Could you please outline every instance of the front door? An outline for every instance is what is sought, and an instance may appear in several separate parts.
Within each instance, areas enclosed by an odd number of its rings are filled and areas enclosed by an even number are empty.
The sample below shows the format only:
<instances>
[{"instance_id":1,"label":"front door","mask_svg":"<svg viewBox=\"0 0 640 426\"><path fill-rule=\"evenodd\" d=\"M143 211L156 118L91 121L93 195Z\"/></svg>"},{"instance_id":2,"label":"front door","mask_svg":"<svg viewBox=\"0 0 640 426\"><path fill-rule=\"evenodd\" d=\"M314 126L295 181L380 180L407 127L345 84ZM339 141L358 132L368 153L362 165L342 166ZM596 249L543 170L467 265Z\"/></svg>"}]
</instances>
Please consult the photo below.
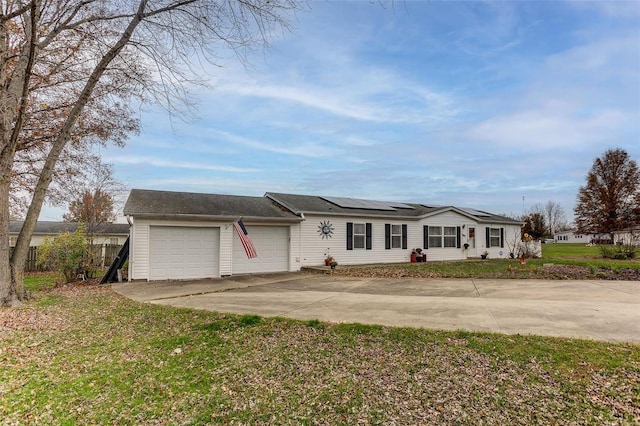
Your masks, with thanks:
<instances>
[{"instance_id":1,"label":"front door","mask_svg":"<svg viewBox=\"0 0 640 426\"><path fill-rule=\"evenodd\" d=\"M476 257L477 253L476 252L476 231L475 227L469 227L468 230L468 234L467 243L469 244L469 248L467 251L467 257Z\"/></svg>"}]
</instances>

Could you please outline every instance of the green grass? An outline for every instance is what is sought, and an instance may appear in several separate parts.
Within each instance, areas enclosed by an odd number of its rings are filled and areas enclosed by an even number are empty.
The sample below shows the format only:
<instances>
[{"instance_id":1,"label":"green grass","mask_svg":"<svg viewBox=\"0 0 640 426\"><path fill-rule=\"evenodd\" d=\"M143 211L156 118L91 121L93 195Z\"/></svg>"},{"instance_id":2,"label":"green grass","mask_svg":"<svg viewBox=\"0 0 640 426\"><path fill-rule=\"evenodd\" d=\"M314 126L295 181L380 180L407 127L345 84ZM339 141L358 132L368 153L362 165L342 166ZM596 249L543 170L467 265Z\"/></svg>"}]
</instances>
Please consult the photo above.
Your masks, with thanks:
<instances>
[{"instance_id":1,"label":"green grass","mask_svg":"<svg viewBox=\"0 0 640 426\"><path fill-rule=\"evenodd\" d=\"M600 258L600 252L598 246L588 246L585 244L551 243L553 244L543 244L542 247L543 257L551 259L593 259Z\"/></svg>"},{"instance_id":2,"label":"green grass","mask_svg":"<svg viewBox=\"0 0 640 426\"><path fill-rule=\"evenodd\" d=\"M525 265L521 265L518 259L497 259L454 261L434 261L423 263L406 263L391 265L385 264L362 267L342 267L337 273L359 276L403 276L437 278L537 279L576 279L603 278L627 269L640 270L640 259L623 260L605 259L601 257L598 247L588 247L583 244L542 244L542 258L536 259L528 258ZM586 268L576 276L566 271L560 271L550 270L543 265L553 265L576 266ZM637 279L635 274L631 279Z\"/></svg>"},{"instance_id":3,"label":"green grass","mask_svg":"<svg viewBox=\"0 0 640 426\"><path fill-rule=\"evenodd\" d=\"M25 287L28 291L35 292L39 292L53 289L59 283L64 281L62 275L57 272L38 272L36 273L26 273L24 279L24 283Z\"/></svg>"},{"instance_id":4,"label":"green grass","mask_svg":"<svg viewBox=\"0 0 640 426\"><path fill-rule=\"evenodd\" d=\"M48 304L30 303L21 309L0 310L0 319L24 316L24 323L7 321L0 332L0 417L5 424L346 424L637 424L640 420L640 346L557 338L465 332L447 332L354 324L339 324L207 312L138 303L121 297L106 287L77 286L36 293L36 301L49 300Z\"/></svg>"}]
</instances>

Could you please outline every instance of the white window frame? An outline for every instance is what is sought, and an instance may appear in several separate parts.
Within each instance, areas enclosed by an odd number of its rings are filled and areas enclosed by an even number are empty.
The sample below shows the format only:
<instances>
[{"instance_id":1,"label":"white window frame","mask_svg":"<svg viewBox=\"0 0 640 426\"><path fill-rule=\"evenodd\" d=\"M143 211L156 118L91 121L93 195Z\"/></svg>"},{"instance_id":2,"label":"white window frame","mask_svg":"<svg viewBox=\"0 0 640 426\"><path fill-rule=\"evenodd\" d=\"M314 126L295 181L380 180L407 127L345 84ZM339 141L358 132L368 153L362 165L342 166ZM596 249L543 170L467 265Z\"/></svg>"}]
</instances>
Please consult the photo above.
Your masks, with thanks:
<instances>
[{"instance_id":1,"label":"white window frame","mask_svg":"<svg viewBox=\"0 0 640 426\"><path fill-rule=\"evenodd\" d=\"M490 228L490 247L500 247L501 245L501 229L499 228Z\"/></svg>"},{"instance_id":2,"label":"white window frame","mask_svg":"<svg viewBox=\"0 0 640 426\"><path fill-rule=\"evenodd\" d=\"M366 223L353 223L353 249L366 249ZM360 231L361 226L361 233Z\"/></svg>"},{"instance_id":3,"label":"white window frame","mask_svg":"<svg viewBox=\"0 0 640 426\"><path fill-rule=\"evenodd\" d=\"M399 225L391 224L391 247L392 249L397 248L402 248L402 225Z\"/></svg>"},{"instance_id":4,"label":"white window frame","mask_svg":"<svg viewBox=\"0 0 640 426\"><path fill-rule=\"evenodd\" d=\"M428 226L428 238L429 248L443 248L443 228L440 226ZM437 234L433 232L437 230Z\"/></svg>"},{"instance_id":5,"label":"white window frame","mask_svg":"<svg viewBox=\"0 0 640 426\"><path fill-rule=\"evenodd\" d=\"M442 234L443 236L443 248L457 248L457 226L444 226Z\"/></svg>"}]
</instances>

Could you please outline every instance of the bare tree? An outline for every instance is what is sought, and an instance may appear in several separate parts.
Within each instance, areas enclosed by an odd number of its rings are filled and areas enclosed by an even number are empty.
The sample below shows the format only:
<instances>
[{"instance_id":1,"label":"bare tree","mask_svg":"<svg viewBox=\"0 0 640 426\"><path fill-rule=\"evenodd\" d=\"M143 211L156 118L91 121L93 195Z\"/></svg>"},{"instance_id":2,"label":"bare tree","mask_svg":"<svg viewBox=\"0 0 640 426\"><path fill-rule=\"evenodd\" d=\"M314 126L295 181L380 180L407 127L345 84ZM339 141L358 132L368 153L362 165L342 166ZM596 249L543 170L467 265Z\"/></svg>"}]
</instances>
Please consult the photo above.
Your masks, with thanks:
<instances>
[{"instance_id":1,"label":"bare tree","mask_svg":"<svg viewBox=\"0 0 640 426\"><path fill-rule=\"evenodd\" d=\"M158 101L168 110L175 110L177 103L189 104L188 86L202 82L193 68L204 60L214 64L219 47L231 49L242 59L246 51L266 45L274 30L286 28L290 13L303 5L297 0L33 0L25 2L3 1L0 12L0 222L0 305L18 304L23 295L22 276L29 244L37 219L63 153L69 146L93 138L126 138L128 127L91 126L93 119L104 116L105 110L118 111L118 105L128 110L134 102ZM9 202L19 151L24 155L36 154L40 159L25 220L11 257L9 249ZM37 122L39 115L52 123L46 136L36 131L33 138L42 142L29 147L31 129L39 129ZM77 132L85 127L97 129L87 136Z\"/></svg>"},{"instance_id":2,"label":"bare tree","mask_svg":"<svg viewBox=\"0 0 640 426\"><path fill-rule=\"evenodd\" d=\"M586 234L609 234L611 241L614 241L614 232L640 227L640 173L636 161L630 159L628 153L621 149L613 149L605 152L603 156L595 159L591 169L588 174L586 185L580 188L575 213L578 232Z\"/></svg>"},{"instance_id":3,"label":"bare tree","mask_svg":"<svg viewBox=\"0 0 640 426\"><path fill-rule=\"evenodd\" d=\"M564 210L560 204L551 200L549 200L544 206L544 215L547 226L549 236L552 237L557 232L567 227L567 222Z\"/></svg>"}]
</instances>

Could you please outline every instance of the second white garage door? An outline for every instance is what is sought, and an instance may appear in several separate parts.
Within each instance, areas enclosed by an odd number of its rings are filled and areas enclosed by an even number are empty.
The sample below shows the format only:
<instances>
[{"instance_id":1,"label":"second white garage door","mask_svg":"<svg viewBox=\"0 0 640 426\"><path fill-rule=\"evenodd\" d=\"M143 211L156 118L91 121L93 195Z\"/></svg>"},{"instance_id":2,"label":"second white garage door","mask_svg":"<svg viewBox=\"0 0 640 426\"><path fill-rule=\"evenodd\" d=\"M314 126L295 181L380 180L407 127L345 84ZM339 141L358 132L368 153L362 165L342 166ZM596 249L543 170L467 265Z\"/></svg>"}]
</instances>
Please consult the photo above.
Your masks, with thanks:
<instances>
[{"instance_id":1,"label":"second white garage door","mask_svg":"<svg viewBox=\"0 0 640 426\"><path fill-rule=\"evenodd\" d=\"M212 278L219 276L219 251L220 233L219 228L151 226L150 231L150 263L149 280Z\"/></svg>"},{"instance_id":2,"label":"second white garage door","mask_svg":"<svg viewBox=\"0 0 640 426\"><path fill-rule=\"evenodd\" d=\"M232 274L251 273L280 272L289 270L289 227L273 226L245 226L256 248L257 253L257 257L252 259L248 259L237 234L234 229L233 248L233 265Z\"/></svg>"}]
</instances>

